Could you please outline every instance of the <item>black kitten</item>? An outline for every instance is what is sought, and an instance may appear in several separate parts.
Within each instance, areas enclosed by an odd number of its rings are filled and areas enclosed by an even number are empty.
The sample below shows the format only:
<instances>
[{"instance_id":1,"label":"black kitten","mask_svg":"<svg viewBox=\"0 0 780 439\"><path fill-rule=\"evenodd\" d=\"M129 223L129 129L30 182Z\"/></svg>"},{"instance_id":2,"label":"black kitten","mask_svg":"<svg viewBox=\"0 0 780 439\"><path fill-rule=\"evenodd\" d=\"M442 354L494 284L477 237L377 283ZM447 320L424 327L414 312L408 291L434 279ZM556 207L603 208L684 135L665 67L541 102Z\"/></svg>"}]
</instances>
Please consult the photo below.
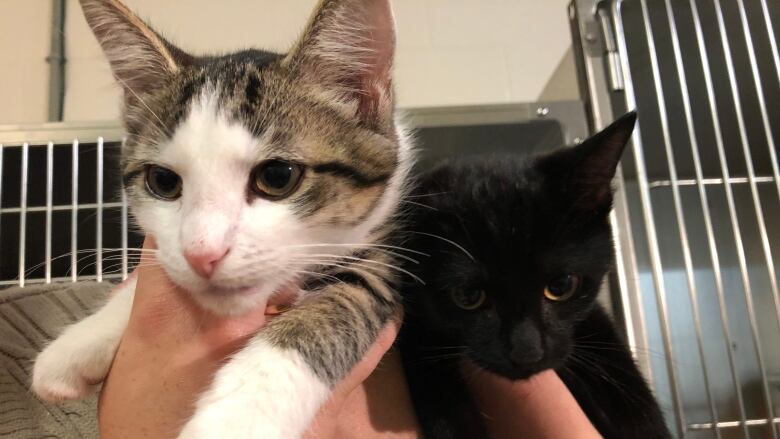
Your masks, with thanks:
<instances>
[{"instance_id":1,"label":"black kitten","mask_svg":"<svg viewBox=\"0 0 780 439\"><path fill-rule=\"evenodd\" d=\"M472 405L458 366L465 357L486 370L511 379L525 379L545 369L555 369L599 432L607 438L662 438L671 437L655 399L607 314L594 300L613 262L613 244L608 216L612 205L612 179L637 117L632 112L581 145L527 160L509 156L448 162L422 176L414 200L420 204L412 214L413 231L404 246L430 255L407 267L427 283L404 287L406 320L400 340L405 366L417 413L428 438L484 438L484 423Z\"/></svg>"}]
</instances>

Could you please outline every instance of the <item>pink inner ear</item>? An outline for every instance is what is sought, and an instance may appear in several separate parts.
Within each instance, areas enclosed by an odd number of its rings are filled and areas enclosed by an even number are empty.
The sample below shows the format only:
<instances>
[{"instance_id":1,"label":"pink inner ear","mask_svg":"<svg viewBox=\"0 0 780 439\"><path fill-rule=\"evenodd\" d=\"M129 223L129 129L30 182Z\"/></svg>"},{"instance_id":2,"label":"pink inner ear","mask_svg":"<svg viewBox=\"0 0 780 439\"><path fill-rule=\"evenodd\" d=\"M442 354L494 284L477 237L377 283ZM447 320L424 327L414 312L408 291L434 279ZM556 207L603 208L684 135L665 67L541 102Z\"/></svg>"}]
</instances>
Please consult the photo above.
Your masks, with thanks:
<instances>
[{"instance_id":1,"label":"pink inner ear","mask_svg":"<svg viewBox=\"0 0 780 439\"><path fill-rule=\"evenodd\" d=\"M377 121L382 111L383 99L389 99L392 89L392 69L396 44L395 23L393 12L389 0L371 0L362 2L362 17L366 27L366 42L371 46L366 50L364 63L368 67L361 76L359 87L359 98L358 116L365 121Z\"/></svg>"},{"instance_id":2,"label":"pink inner ear","mask_svg":"<svg viewBox=\"0 0 780 439\"><path fill-rule=\"evenodd\" d=\"M377 116L388 112L392 105L391 75L396 42L393 11L389 0L330 0L322 3L320 10L315 13L316 21L312 22L302 41L288 57L289 62L299 73L301 78L331 88L336 92L358 101L358 116L372 124L378 123Z\"/></svg>"},{"instance_id":3,"label":"pink inner ear","mask_svg":"<svg viewBox=\"0 0 780 439\"><path fill-rule=\"evenodd\" d=\"M365 26L370 47L366 53L370 54L365 64L369 66L368 76L373 77L375 82L384 83L389 81L396 44L394 15L389 0L371 0L359 2L364 9L362 22Z\"/></svg>"}]
</instances>

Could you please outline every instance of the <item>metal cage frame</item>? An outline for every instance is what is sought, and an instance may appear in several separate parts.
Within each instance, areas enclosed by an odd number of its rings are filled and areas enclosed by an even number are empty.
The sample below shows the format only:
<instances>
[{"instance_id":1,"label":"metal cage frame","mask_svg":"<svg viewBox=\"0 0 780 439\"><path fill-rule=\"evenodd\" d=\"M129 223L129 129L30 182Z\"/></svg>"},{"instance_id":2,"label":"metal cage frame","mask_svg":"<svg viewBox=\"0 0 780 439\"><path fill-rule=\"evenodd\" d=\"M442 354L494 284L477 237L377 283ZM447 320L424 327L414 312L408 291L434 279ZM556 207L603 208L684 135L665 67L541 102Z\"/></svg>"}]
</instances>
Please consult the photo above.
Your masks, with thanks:
<instances>
[{"instance_id":1,"label":"metal cage frame","mask_svg":"<svg viewBox=\"0 0 780 439\"><path fill-rule=\"evenodd\" d=\"M0 287L13 285L24 286L30 283L47 283L63 281L94 280L99 281L125 279L129 270L127 254L129 227L126 201L123 195L120 199L104 200L104 165L103 156L105 142L121 143L124 136L123 131L117 123L100 122L96 123L48 123L36 125L11 125L0 127L0 206L2 206L4 158L6 149L21 148L21 190L19 207L0 208L0 222L5 214L19 214L18 275L16 279L0 279ZM103 211L109 208L120 208L122 221L121 273L103 274ZM28 279L27 272L30 268L26 264L27 215L35 212L46 212L44 276ZM69 211L71 215L70 237L71 244L69 277L52 277L52 231L53 213ZM79 274L79 262L77 216L83 209L94 209L97 216L96 222L95 275L83 276ZM95 171L96 203L79 203L78 185L80 172L85 171L79 167L80 144L90 142L97 145L97 167ZM71 203L54 205L53 200L54 173L53 160L55 148L70 148L72 155ZM27 192L30 169L28 162L30 151L36 149L46 149L46 201L44 205L28 206Z\"/></svg>"},{"instance_id":2,"label":"metal cage frame","mask_svg":"<svg viewBox=\"0 0 780 439\"><path fill-rule=\"evenodd\" d=\"M780 81L780 62L775 25L778 13L764 0L755 0L746 6L746 0L572 0L569 10L581 90L589 112L589 122L594 131L603 127L622 111L640 107L640 124L632 139L631 159L617 178L618 191L612 216L618 256L615 283L630 344L642 369L652 381L663 372L668 390L674 429L681 438L704 431L718 438L738 432L746 438L759 431L777 439L780 420L770 384L767 359L757 317L756 296L771 296L774 317L780 325L780 296L778 292L776 236L768 233L767 216L775 202L780 200L780 176L775 138L777 109L768 107L769 85ZM708 420L701 422L690 420L691 402L683 392L679 346L674 337L667 265L671 258L659 246L660 221L665 213L659 211L657 189L668 190L667 201L679 244L674 261L682 261L687 297L691 313L688 318L696 340L693 355L698 356ZM738 416L723 418L714 390L715 376L703 323L702 302L716 300L722 340ZM724 241L713 224L713 200L723 194L746 310L745 315L738 314L727 304L733 294L724 284ZM747 320L760 382L761 417L749 418L740 365L746 359L736 353L734 324ZM704 288L692 254L700 250L692 247L691 212L701 213L705 247L714 288ZM764 266L768 287L760 290L746 256L745 227L755 227ZM745 113L749 110L759 114L755 124L760 126L766 145L766 175L758 175L754 160L759 148L750 144ZM735 186L748 186L754 223L748 224L737 210ZM648 336L648 326L659 327L665 370L660 372L648 353L654 347ZM674 104L681 106L686 133L673 130L671 116ZM749 78L739 78L734 68L738 49L748 61ZM650 176L648 161L659 154L666 159L654 160L665 165L662 179ZM773 70L758 64L757 43L767 46ZM702 155L704 134L714 135L716 150L713 158ZM638 258L648 260L652 287L642 283ZM681 177L680 156L683 148L693 173L689 178ZM718 35L712 40L704 31L702 12L706 12ZM725 7L736 9L737 25L726 26ZM703 162L716 160L720 175L707 175ZM647 295L652 295L658 311L655 319L646 311ZM701 77L705 96L694 96L693 82ZM698 115L707 114L712 132L704 133ZM745 161L741 177L732 172L736 157ZM723 111L734 111L736 123L726 127ZM739 79L745 79L755 89L755 96L745 92ZM629 165L636 188L630 189L624 174ZM725 106L716 91L728 90L731 100ZM762 196L760 185L775 187L775 194ZM723 140L727 129L735 133L736 143ZM682 51L684 41L696 48L696 54ZM730 40L736 28L745 45ZM652 129L661 135L651 143L646 140ZM722 77L714 77L721 63L726 67ZM710 54L713 47L722 53L718 60ZM643 230L638 235L635 223L641 221ZM627 34L629 18L634 26ZM632 7L631 18L624 10ZM698 203L685 203L696 198Z\"/></svg>"}]
</instances>

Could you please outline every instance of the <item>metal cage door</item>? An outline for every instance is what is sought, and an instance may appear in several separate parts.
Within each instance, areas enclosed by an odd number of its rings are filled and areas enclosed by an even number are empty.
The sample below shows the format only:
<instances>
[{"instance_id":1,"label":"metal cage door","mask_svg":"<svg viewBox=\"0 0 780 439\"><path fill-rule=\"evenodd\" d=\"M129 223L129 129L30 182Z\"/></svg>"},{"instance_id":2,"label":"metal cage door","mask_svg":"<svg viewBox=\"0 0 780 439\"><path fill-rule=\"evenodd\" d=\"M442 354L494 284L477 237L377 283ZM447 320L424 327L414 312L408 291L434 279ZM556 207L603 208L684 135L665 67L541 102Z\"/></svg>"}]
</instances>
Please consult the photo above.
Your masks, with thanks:
<instances>
[{"instance_id":1,"label":"metal cage door","mask_svg":"<svg viewBox=\"0 0 780 439\"><path fill-rule=\"evenodd\" d=\"M638 361L652 384L672 429L680 437L777 437L780 412L780 301L777 267L780 262L780 178L777 145L780 140L780 61L777 30L780 26L780 2L765 0L574 0L569 8L582 93L587 104L592 129L599 129L626 110L638 109L640 122L630 150L624 157L613 221L616 226L618 257L613 293L621 300L618 310Z\"/></svg>"}]
</instances>

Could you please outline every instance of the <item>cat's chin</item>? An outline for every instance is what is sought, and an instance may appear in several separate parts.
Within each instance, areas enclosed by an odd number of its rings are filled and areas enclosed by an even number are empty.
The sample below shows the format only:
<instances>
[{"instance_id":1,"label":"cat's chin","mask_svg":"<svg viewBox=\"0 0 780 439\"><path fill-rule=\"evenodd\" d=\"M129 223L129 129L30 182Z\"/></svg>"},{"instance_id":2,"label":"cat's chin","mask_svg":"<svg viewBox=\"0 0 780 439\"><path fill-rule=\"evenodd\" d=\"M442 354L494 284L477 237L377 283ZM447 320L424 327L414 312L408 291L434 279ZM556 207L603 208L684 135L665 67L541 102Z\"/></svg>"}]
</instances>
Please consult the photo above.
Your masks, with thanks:
<instances>
[{"instance_id":1,"label":"cat's chin","mask_svg":"<svg viewBox=\"0 0 780 439\"><path fill-rule=\"evenodd\" d=\"M227 316L238 316L244 314L257 307L263 305L266 301L269 295L249 292L230 292L226 293L208 290L200 292L191 292L192 296L201 307L218 315Z\"/></svg>"},{"instance_id":2,"label":"cat's chin","mask_svg":"<svg viewBox=\"0 0 780 439\"><path fill-rule=\"evenodd\" d=\"M191 293L200 306L218 315L227 316L238 316L255 309L260 306L265 306L269 303L269 299L280 295L287 296L297 291L297 282L291 282L275 288L261 287L231 288L211 288L200 291L191 292Z\"/></svg>"}]
</instances>

